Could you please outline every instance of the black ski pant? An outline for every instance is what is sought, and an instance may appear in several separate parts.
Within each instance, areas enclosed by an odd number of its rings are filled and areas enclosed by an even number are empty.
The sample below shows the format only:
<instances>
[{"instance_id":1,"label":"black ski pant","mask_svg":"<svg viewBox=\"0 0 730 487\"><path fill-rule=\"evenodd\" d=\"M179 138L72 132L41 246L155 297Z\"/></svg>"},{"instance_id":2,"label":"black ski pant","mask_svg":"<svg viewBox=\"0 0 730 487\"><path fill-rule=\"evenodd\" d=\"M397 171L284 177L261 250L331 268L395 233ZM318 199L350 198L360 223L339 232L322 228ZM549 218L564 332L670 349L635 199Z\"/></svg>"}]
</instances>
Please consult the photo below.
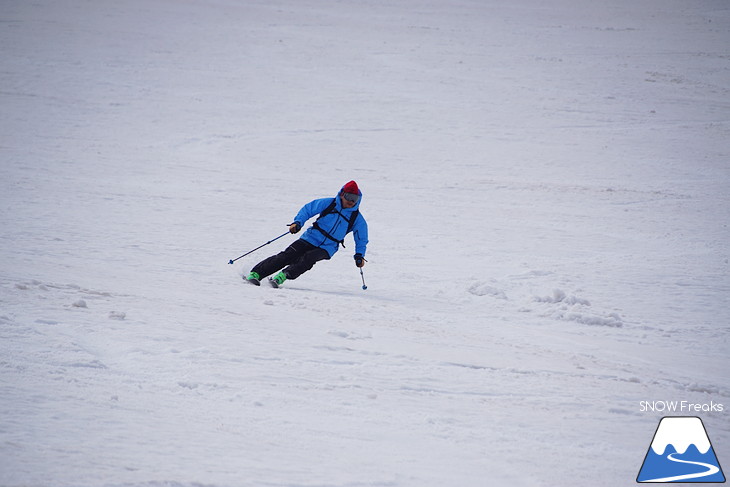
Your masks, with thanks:
<instances>
[{"instance_id":1,"label":"black ski pant","mask_svg":"<svg viewBox=\"0 0 730 487\"><path fill-rule=\"evenodd\" d=\"M317 247L302 239L298 239L290 245L283 251L264 260L253 267L252 272L257 272L262 279L284 268L286 274L288 279L295 279L305 272L311 269L314 265L318 261L330 258L329 253L324 249Z\"/></svg>"}]
</instances>

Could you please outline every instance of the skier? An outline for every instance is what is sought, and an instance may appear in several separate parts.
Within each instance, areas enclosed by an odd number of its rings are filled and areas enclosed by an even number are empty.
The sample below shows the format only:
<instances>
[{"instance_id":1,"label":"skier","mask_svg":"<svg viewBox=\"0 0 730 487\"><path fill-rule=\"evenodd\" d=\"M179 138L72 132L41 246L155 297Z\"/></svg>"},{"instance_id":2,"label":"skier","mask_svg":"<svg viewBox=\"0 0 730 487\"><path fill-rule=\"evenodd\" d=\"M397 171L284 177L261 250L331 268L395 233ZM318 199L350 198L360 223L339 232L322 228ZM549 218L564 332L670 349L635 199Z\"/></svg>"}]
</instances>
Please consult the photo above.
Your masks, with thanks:
<instances>
[{"instance_id":1,"label":"skier","mask_svg":"<svg viewBox=\"0 0 730 487\"><path fill-rule=\"evenodd\" d=\"M253 267L245 280L258 286L262 279L280 271L268 280L273 287L278 287L288 279L295 279L313 267L316 262L325 259L330 259L338 250L340 245L344 246L344 236L353 231L355 246L354 260L357 267L363 267L366 262L364 258L368 241L368 227L364 217L359 211L362 194L355 181L349 181L341 189L335 198L327 198L315 199L301 208L289 226L289 231L293 234L298 233L304 224L315 215L319 215L316 221L304 232L302 236L283 251L264 260Z\"/></svg>"}]
</instances>

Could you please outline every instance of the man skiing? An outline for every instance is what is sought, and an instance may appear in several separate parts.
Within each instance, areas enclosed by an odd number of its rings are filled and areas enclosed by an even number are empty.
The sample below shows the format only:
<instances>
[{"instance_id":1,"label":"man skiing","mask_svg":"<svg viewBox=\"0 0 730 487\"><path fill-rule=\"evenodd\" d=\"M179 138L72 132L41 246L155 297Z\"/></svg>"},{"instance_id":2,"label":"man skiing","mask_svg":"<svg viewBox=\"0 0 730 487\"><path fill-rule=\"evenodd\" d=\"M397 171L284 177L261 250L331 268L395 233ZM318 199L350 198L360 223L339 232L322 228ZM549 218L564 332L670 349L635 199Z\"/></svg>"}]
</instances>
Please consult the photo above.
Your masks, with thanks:
<instances>
[{"instance_id":1,"label":"man skiing","mask_svg":"<svg viewBox=\"0 0 730 487\"><path fill-rule=\"evenodd\" d=\"M278 271L280 271L268 280L273 287L278 287L288 279L295 279L313 267L316 262L325 259L330 259L338 250L340 245L344 246L344 236L353 231L355 246L354 260L357 267L364 267L368 237L368 227L364 217L359 211L362 194L355 181L350 181L343 186L335 198L327 198L315 199L301 208L290 225L288 230L295 235L312 216L319 215L316 221L304 232L302 236L283 251L264 260L253 267L245 279L252 284L260 285L260 280Z\"/></svg>"}]
</instances>

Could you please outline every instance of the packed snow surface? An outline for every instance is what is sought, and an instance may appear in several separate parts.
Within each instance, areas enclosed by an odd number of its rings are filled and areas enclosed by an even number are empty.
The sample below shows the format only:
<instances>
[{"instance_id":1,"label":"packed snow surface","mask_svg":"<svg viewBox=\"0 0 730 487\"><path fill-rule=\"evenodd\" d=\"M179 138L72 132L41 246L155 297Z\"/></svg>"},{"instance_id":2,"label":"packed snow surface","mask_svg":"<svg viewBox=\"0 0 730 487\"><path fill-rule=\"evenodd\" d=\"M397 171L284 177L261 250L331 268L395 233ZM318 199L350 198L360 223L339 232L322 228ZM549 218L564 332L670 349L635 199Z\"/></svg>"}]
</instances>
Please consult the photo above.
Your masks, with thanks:
<instances>
[{"instance_id":1,"label":"packed snow surface","mask_svg":"<svg viewBox=\"0 0 730 487\"><path fill-rule=\"evenodd\" d=\"M633 485L661 416L701 416L721 465L730 465L730 11L726 0L555 0L342 0L94 0L0 1L0 486L429 487ZM251 286L240 279L255 263L294 241L289 235L230 265L228 261L281 234L303 203L331 195L352 178L360 185L370 235L363 291L350 237L337 255L279 289ZM696 406L676 411L663 409L669 401Z\"/></svg>"}]
</instances>

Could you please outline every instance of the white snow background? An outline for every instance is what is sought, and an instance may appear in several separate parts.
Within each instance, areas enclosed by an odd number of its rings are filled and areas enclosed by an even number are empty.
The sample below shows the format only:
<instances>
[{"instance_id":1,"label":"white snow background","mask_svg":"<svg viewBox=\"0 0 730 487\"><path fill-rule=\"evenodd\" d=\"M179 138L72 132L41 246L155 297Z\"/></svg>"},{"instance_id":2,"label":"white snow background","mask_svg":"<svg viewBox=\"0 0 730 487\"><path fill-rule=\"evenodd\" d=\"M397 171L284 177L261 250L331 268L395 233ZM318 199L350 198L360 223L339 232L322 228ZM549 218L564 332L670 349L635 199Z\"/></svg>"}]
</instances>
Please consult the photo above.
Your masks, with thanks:
<instances>
[{"instance_id":1,"label":"white snow background","mask_svg":"<svg viewBox=\"0 0 730 487\"><path fill-rule=\"evenodd\" d=\"M724 411L682 413L701 416L722 466L730 464L730 243L730 4L724 0L489 0L303 1L163 0L3 0L0 7L0 486L328 486L632 486L660 418L669 412L641 411L641 400L724 405ZM245 284L241 274L297 238L289 235L229 266L228 261L282 233L303 203L331 195L352 178L360 184L371 240L363 285L352 258L353 244L280 290Z\"/></svg>"}]
</instances>

